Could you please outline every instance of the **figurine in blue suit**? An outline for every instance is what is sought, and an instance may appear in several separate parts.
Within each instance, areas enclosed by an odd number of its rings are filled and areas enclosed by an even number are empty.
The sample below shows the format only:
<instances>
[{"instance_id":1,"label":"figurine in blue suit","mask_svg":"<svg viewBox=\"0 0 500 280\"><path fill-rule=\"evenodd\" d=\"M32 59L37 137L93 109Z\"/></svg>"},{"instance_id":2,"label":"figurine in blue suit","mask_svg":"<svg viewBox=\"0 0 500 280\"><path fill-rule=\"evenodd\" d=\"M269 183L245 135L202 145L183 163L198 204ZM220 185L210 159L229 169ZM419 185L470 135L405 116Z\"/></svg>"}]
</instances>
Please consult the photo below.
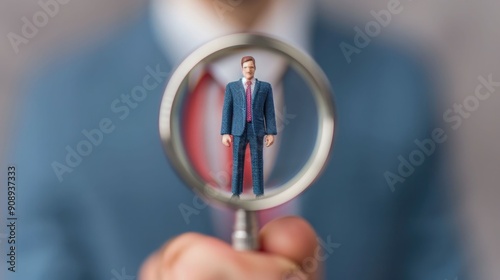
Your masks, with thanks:
<instances>
[{"instance_id":1,"label":"figurine in blue suit","mask_svg":"<svg viewBox=\"0 0 500 280\"><path fill-rule=\"evenodd\" d=\"M239 197L243 190L243 178L246 146L250 143L252 172L253 190L254 194L258 197L263 195L264 191L263 184L263 141L265 136L266 147L271 146L274 141L274 137L277 133L273 98L271 85L267 82L259 81L254 77L256 67L254 58L250 56L244 56L241 61L243 79L229 83L226 87L222 116L221 135L222 133L222 142L225 146L231 147L231 134L234 138L233 155L232 192L234 197Z\"/></svg>"}]
</instances>

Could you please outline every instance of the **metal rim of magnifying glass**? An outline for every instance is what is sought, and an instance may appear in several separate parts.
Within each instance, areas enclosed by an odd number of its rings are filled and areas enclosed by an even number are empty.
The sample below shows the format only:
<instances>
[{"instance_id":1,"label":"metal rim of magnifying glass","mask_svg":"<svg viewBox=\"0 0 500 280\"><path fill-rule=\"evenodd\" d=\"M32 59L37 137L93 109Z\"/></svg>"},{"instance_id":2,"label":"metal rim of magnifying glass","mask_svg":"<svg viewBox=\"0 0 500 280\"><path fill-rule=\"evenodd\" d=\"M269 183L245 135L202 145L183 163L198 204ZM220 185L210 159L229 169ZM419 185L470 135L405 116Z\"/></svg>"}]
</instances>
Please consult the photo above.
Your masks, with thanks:
<instances>
[{"instance_id":1,"label":"metal rim of magnifying glass","mask_svg":"<svg viewBox=\"0 0 500 280\"><path fill-rule=\"evenodd\" d=\"M251 33L241 33L229 35L215 39L198 48L183 61L173 73L166 87L161 103L159 121L159 129L162 142L170 162L182 180L199 195L212 203L250 211L264 210L280 205L294 198L311 185L323 170L328 161L333 142L335 116L333 94L328 80L323 72L313 59L303 52L280 40L266 35ZM234 200L218 191L203 180L190 164L182 143L180 121L180 106L176 103L181 100L180 95L180 90L185 84L189 73L200 64L224 56L224 52L240 49L246 47L255 47L272 51L284 56L308 83L313 93L318 112L318 131L314 148L306 163L299 172L286 183L279 187L280 191L274 194L254 199L244 199Z\"/></svg>"}]
</instances>

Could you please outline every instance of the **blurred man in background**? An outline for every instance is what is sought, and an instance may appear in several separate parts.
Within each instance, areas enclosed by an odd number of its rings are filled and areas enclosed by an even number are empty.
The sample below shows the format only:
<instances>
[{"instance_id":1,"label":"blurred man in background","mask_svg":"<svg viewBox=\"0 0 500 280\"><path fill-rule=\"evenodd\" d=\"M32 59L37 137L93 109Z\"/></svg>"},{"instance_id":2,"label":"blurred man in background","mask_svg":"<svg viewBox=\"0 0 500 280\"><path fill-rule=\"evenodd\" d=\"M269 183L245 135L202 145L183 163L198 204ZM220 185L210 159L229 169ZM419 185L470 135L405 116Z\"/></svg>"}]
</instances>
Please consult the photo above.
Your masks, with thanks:
<instances>
[{"instance_id":1,"label":"blurred man in background","mask_svg":"<svg viewBox=\"0 0 500 280\"><path fill-rule=\"evenodd\" d=\"M440 124L433 109L435 90L418 58L398 48L371 42L369 47L353 49L357 37L351 31L333 27L317 14L312 3L301 1L254 1L230 2L154 0L141 19L127 24L118 32L92 47L52 64L30 85L13 159L25 174L18 180L21 185L19 207L23 214L19 234L19 262L27 266L15 274L19 279L108 279L118 272L137 271L148 255L160 248L159 254L152 256L143 269L143 276L151 279L160 273L180 275L183 261L197 266L201 275L204 269L214 269L205 259L232 259L234 263L216 267L225 273L233 267L258 273L258 277L273 277L298 268L318 278L323 265L327 279L465 279L462 250L458 245L454 222L447 203L448 189L441 146L408 176L397 175L398 166L407 164L409 155L417 148L415 141L428 139ZM202 235L182 234L189 231L226 238L224 231L214 230L228 225L212 218L208 209L199 209L186 219L179 210L183 204L197 205L192 195L176 177L164 156L157 130L160 99L169 73L178 62L201 44L222 35L246 31L259 31L277 37L311 54L324 70L336 94L338 120L334 152L325 173L307 193L276 211L276 215L299 214L309 221L312 228L301 219L289 218L272 222L262 231L264 254L257 253L249 260L215 240ZM285 60L270 57L267 61L273 77L267 79L279 88L276 95L291 95L303 88ZM233 77L223 64L211 66L195 80L216 93L218 85ZM317 246L324 250L316 269L308 269L307 264ZM202 107L190 121L194 123L213 112ZM275 244L279 238L283 237L290 252ZM300 109L292 101L286 109L297 113ZM262 263L280 263L278 272L274 270L278 265L265 268ZM281 150L287 150L287 142L276 143ZM194 91L194 99L209 98ZM387 171L399 176L387 181ZM180 235L166 247L161 247L164 242ZM139 94L139 85L147 89L146 94ZM200 259L192 258L194 247ZM301 121L297 120L293 127L301 127ZM350 63L345 58L350 49ZM270 161L281 156L278 151ZM157 260L162 255L167 263ZM151 83L143 84L146 76Z\"/></svg>"}]
</instances>

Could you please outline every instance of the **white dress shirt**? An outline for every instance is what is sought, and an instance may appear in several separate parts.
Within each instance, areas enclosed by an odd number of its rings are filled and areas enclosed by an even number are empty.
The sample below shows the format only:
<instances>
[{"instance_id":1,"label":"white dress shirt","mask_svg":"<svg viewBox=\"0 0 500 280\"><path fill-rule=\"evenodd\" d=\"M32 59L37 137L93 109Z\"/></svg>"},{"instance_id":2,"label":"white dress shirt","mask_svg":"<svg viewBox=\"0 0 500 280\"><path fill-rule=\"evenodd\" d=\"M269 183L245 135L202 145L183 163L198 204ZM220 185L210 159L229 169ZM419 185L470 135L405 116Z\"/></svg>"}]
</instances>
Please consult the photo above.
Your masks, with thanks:
<instances>
[{"instance_id":1,"label":"white dress shirt","mask_svg":"<svg viewBox=\"0 0 500 280\"><path fill-rule=\"evenodd\" d=\"M255 87L256 81L255 77L250 80L251 82L251 87L252 101L253 101L255 94ZM242 77L241 81L242 81L243 86L246 92L247 84L246 86L247 80L245 77Z\"/></svg>"}]
</instances>

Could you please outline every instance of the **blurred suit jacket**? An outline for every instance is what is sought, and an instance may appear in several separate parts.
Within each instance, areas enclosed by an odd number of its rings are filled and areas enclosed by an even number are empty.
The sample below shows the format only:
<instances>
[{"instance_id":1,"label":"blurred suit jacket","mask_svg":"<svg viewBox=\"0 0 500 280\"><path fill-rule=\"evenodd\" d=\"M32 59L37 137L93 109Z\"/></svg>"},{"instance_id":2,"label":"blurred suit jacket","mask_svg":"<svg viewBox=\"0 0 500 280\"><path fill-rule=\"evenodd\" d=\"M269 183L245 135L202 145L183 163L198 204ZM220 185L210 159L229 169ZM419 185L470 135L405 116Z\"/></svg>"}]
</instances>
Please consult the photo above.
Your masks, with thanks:
<instances>
[{"instance_id":1,"label":"blurred suit jacket","mask_svg":"<svg viewBox=\"0 0 500 280\"><path fill-rule=\"evenodd\" d=\"M70 57L62 57L46 66L31 82L23 99L17 146L10 159L18 166L19 204L18 260L20 267L14 279L86 279L113 279L118 275L136 275L142 261L169 238L188 231L213 234L209 210L200 210L186 222L178 209L181 204L192 205L193 195L179 180L170 167L162 149L158 129L159 107L166 79L148 93L147 97L134 108L117 110L122 94L129 94L148 72L147 68L169 72L175 67L162 53L153 33L149 16L146 12L143 18L129 24L112 36ZM336 135L333 154L322 177L300 197L302 214L314 227L323 242L341 244L325 248L327 279L465 279L460 244L449 207L441 147L392 192L383 176L386 171L397 172L398 155L406 156L415 148L414 140L427 138L438 123L432 107L434 95L426 70L419 59L399 49L373 42L348 64L339 47L340 41L352 42L352 31L334 27L316 16L312 37L312 55L324 70L335 91L337 111ZM102 118L110 118L115 131L104 135L101 143L59 181L52 167L54 160L64 164L68 146L73 150L84 137L81 130L98 128ZM301 112L310 100L300 100L300 93L307 89L296 73L290 70L285 74L284 81L288 113ZM294 150L300 158L301 149L293 149L297 129L303 134L314 133L314 127L305 116L293 121L294 129L284 129L281 151ZM280 163L281 172L287 171L287 162Z\"/></svg>"}]
</instances>

